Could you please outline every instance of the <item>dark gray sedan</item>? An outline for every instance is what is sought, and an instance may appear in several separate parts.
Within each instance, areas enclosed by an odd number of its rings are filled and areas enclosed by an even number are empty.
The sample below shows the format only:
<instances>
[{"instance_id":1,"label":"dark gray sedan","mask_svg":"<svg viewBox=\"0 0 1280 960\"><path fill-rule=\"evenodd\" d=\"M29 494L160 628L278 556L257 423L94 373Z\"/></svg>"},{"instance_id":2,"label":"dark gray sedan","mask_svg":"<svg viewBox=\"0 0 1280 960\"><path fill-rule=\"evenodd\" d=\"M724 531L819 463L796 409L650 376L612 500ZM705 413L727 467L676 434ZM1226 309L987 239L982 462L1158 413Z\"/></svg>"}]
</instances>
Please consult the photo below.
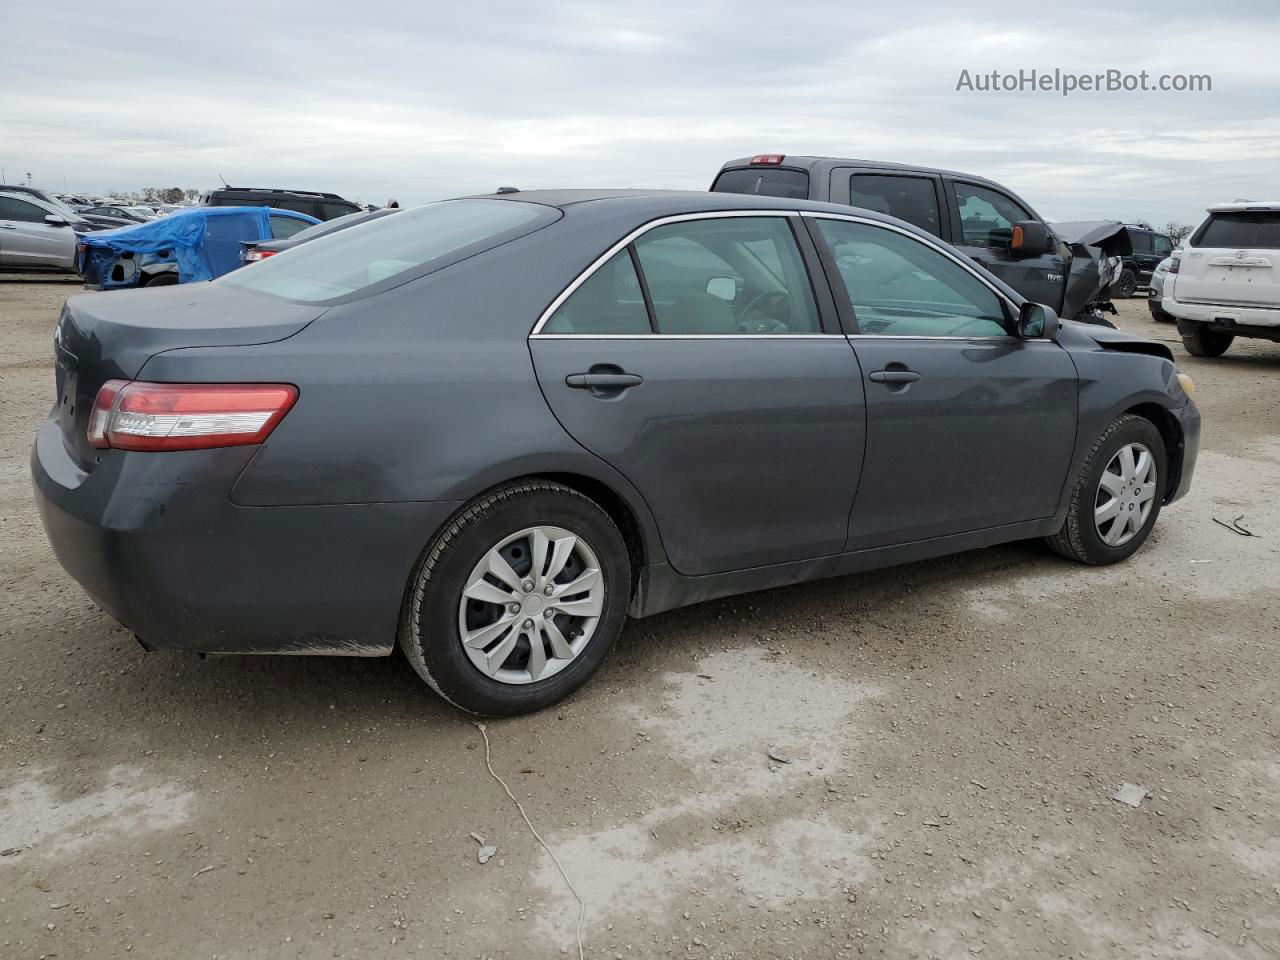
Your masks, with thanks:
<instances>
[{"instance_id":1,"label":"dark gray sedan","mask_svg":"<svg viewBox=\"0 0 1280 960\"><path fill-rule=\"evenodd\" d=\"M712 598L1033 537L1086 564L1116 563L1140 548L1164 506L1188 490L1198 446L1199 416L1166 346L1109 329L1065 322L1017 294L943 242L901 221L843 206L740 195L559 191L449 200L355 226L206 284L69 299L56 332L57 396L32 452L39 507L57 557L95 600L151 647L205 652L388 655L398 642L423 678L452 703L476 713L511 714L551 704L579 686L605 658L624 621Z\"/></svg>"}]
</instances>

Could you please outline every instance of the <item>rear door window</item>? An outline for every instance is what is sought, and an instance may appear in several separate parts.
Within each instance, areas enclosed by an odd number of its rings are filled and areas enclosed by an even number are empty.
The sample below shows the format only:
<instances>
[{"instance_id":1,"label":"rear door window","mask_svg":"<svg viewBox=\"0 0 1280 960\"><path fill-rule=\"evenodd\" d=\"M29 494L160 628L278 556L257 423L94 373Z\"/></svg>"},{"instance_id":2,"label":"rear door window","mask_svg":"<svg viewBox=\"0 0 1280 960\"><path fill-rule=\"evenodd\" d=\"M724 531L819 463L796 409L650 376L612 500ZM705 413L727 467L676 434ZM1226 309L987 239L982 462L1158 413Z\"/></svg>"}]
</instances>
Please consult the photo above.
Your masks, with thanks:
<instances>
[{"instance_id":1,"label":"rear door window","mask_svg":"<svg viewBox=\"0 0 1280 960\"><path fill-rule=\"evenodd\" d=\"M1162 258L1170 256L1173 249L1173 245L1170 238L1163 235L1154 235L1152 239L1153 248L1156 255Z\"/></svg>"},{"instance_id":2,"label":"rear door window","mask_svg":"<svg viewBox=\"0 0 1280 960\"><path fill-rule=\"evenodd\" d=\"M543 332L554 334L622 335L651 333L651 327L642 289L635 270L630 249L625 247L593 273L562 303L544 326Z\"/></svg>"},{"instance_id":3,"label":"rear door window","mask_svg":"<svg viewBox=\"0 0 1280 960\"><path fill-rule=\"evenodd\" d=\"M1144 231L1130 231L1130 233L1134 254L1150 254L1152 251L1152 235Z\"/></svg>"},{"instance_id":4,"label":"rear door window","mask_svg":"<svg viewBox=\"0 0 1280 960\"><path fill-rule=\"evenodd\" d=\"M673 223L650 230L634 243L653 307L655 331L660 334L811 334L820 332L817 308L800 251L786 217L734 217Z\"/></svg>"},{"instance_id":5,"label":"rear door window","mask_svg":"<svg viewBox=\"0 0 1280 960\"><path fill-rule=\"evenodd\" d=\"M934 181L930 178L874 174L853 174L850 183L850 204L903 220L940 237L939 205Z\"/></svg>"},{"instance_id":6,"label":"rear door window","mask_svg":"<svg viewBox=\"0 0 1280 960\"><path fill-rule=\"evenodd\" d=\"M1194 247L1229 248L1280 249L1280 212L1244 212L1214 213L1198 231L1192 241Z\"/></svg>"},{"instance_id":7,"label":"rear door window","mask_svg":"<svg viewBox=\"0 0 1280 960\"><path fill-rule=\"evenodd\" d=\"M313 201L309 201L292 199L280 199L273 204L274 208L288 210L316 217L320 219L318 210L319 204Z\"/></svg>"},{"instance_id":8,"label":"rear door window","mask_svg":"<svg viewBox=\"0 0 1280 960\"><path fill-rule=\"evenodd\" d=\"M723 171L717 178L712 188L712 192L721 192L769 196L791 199L803 199L808 197L809 187L809 175L804 171L776 168L744 168Z\"/></svg>"},{"instance_id":9,"label":"rear door window","mask_svg":"<svg viewBox=\"0 0 1280 960\"><path fill-rule=\"evenodd\" d=\"M327 202L323 202L319 204L321 212L318 218L328 220L347 215L360 210L357 207L347 204Z\"/></svg>"},{"instance_id":10,"label":"rear door window","mask_svg":"<svg viewBox=\"0 0 1280 960\"><path fill-rule=\"evenodd\" d=\"M982 186L953 180L951 185L958 208L960 223L961 243L965 245L991 247L1007 245L1012 240L1012 227L1015 222L1035 219L1027 210L1006 195Z\"/></svg>"}]
</instances>

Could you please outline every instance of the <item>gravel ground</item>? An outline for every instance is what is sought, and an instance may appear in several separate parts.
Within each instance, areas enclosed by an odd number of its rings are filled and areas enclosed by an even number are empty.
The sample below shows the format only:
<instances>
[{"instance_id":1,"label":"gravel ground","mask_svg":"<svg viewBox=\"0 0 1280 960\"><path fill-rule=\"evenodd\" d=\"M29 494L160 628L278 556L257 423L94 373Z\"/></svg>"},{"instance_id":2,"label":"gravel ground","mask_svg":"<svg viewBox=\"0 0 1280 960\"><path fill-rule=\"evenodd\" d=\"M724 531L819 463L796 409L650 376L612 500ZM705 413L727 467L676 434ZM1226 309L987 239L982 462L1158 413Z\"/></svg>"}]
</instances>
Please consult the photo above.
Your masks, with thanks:
<instances>
[{"instance_id":1,"label":"gravel ground","mask_svg":"<svg viewBox=\"0 0 1280 960\"><path fill-rule=\"evenodd\" d=\"M582 934L588 957L1198 958L1280 956L1280 506L1280 345L1243 342L1219 361L1197 361L1173 349L1197 383L1205 436L1193 493L1166 512L1145 549L1124 566L1098 570L1070 564L1033 542L702 605L632 624L600 673L571 701L535 716L487 725L493 760L586 902ZM199 658L142 651L125 631L99 612L53 561L31 501L27 460L30 440L51 399L50 338L65 284L0 282L0 527L5 542L0 627L0 957L525 957L575 955L576 899L485 766L483 732L434 698L400 659ZM1123 304L1122 327L1176 342L1137 299ZM1151 791L1137 809L1110 798L1123 782ZM1247 540L1212 522L1241 515L1259 537ZM498 850L481 866L473 833Z\"/></svg>"}]
</instances>

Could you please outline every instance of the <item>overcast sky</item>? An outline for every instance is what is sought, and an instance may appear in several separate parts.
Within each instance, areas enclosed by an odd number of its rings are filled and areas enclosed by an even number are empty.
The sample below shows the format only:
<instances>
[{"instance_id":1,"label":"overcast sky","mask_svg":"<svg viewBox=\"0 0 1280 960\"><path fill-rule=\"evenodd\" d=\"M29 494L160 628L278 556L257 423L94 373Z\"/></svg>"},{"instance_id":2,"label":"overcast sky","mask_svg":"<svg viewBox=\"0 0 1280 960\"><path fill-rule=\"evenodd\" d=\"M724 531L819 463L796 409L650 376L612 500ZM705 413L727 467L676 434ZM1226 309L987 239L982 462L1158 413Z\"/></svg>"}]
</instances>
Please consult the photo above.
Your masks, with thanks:
<instances>
[{"instance_id":1,"label":"overcast sky","mask_svg":"<svg viewBox=\"0 0 1280 960\"><path fill-rule=\"evenodd\" d=\"M978 18L991 5L945 2L860 4L791 2L491 3L271 2L251 4L174 4L119 10L100 3L29 3L7 8L0 107L0 165L11 182L30 174L38 187L102 192L154 185L208 188L220 182L334 191L365 202L414 203L498 187L623 186L706 189L723 160L765 151L835 155L942 166L991 177L1013 188L1049 219L1199 220L1206 203L1237 198L1280 199L1280 7L1274 1L1026 4L1024 13ZM959 72L1055 68L1080 73L1107 70L1211 74L1213 91L1205 93L957 93Z\"/></svg>"}]
</instances>

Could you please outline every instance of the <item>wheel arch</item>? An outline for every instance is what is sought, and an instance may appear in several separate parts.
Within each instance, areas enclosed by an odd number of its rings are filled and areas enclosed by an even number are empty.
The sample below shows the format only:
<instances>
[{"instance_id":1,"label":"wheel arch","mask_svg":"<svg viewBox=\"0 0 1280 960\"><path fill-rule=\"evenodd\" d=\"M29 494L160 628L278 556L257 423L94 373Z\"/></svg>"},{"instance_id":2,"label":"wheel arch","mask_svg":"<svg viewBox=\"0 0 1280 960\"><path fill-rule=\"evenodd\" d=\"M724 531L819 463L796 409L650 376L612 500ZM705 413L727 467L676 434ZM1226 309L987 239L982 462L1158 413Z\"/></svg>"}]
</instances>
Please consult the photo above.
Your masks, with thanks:
<instances>
[{"instance_id":1,"label":"wheel arch","mask_svg":"<svg viewBox=\"0 0 1280 960\"><path fill-rule=\"evenodd\" d=\"M1185 452L1185 438L1181 424L1171 411L1158 403L1146 402L1130 406L1124 413L1140 417L1152 423L1160 433L1165 445L1168 470L1161 499L1161 503L1167 503L1180 484Z\"/></svg>"}]
</instances>

